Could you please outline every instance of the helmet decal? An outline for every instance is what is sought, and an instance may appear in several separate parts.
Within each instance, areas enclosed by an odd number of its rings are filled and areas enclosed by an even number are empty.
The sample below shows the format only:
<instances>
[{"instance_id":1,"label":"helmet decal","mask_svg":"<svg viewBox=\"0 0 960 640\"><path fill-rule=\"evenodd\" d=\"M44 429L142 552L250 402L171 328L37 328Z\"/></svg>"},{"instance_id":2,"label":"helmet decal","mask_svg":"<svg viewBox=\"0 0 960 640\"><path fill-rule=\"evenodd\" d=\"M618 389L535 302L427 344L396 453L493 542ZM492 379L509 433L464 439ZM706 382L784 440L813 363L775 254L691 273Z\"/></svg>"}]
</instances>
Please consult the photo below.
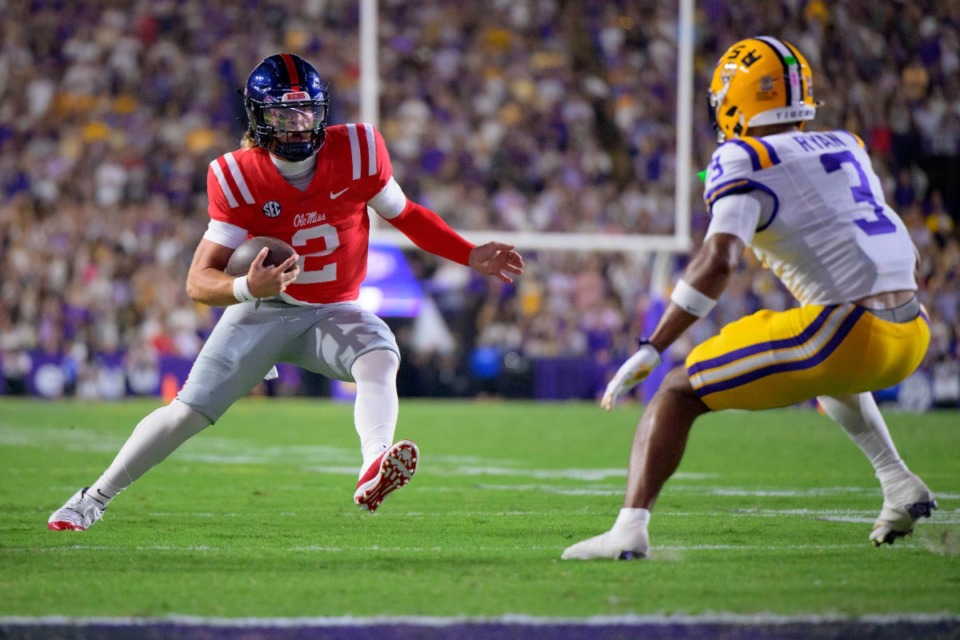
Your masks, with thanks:
<instances>
[{"instance_id":1,"label":"helmet decal","mask_svg":"<svg viewBox=\"0 0 960 640\"><path fill-rule=\"evenodd\" d=\"M794 97L796 96L802 99L803 93L798 66L798 61L793 52L786 44L776 39L761 36L756 39L769 46L779 61L783 70L783 75L785 79L785 105L790 106L794 105Z\"/></svg>"}]
</instances>

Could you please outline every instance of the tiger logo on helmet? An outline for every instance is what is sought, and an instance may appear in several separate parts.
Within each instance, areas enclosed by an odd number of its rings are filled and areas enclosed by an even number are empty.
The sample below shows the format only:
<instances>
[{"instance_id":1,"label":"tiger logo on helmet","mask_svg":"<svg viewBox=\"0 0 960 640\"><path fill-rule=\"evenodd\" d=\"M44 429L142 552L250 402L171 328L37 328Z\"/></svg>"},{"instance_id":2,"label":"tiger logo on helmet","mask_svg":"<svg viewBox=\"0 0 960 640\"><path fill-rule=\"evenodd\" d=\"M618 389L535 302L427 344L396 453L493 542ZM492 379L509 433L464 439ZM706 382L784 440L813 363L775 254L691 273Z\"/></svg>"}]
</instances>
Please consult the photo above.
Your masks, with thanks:
<instances>
[{"instance_id":1,"label":"tiger logo on helmet","mask_svg":"<svg viewBox=\"0 0 960 640\"><path fill-rule=\"evenodd\" d=\"M811 69L804 56L792 44L766 35L742 40L732 45L721 57L714 71L708 94L709 114L719 142L748 135L750 127L797 122L802 127L804 122L814 118L816 110L814 99Z\"/></svg>"}]
</instances>

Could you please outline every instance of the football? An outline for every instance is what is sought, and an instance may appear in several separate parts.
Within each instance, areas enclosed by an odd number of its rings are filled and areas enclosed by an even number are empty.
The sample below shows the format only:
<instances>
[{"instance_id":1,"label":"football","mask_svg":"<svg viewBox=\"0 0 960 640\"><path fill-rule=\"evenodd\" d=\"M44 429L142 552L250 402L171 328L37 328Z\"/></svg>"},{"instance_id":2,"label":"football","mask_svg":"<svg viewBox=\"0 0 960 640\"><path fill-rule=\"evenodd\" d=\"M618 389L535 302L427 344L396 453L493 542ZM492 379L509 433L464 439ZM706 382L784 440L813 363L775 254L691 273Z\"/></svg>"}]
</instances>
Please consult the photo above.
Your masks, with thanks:
<instances>
[{"instance_id":1,"label":"football","mask_svg":"<svg viewBox=\"0 0 960 640\"><path fill-rule=\"evenodd\" d=\"M240 276L247 273L254 259L265 246L270 249L264 261L264 266L275 266L281 263L296 252L289 244L281 240L266 236L256 236L248 239L238 246L230 258L224 271L229 276Z\"/></svg>"}]
</instances>

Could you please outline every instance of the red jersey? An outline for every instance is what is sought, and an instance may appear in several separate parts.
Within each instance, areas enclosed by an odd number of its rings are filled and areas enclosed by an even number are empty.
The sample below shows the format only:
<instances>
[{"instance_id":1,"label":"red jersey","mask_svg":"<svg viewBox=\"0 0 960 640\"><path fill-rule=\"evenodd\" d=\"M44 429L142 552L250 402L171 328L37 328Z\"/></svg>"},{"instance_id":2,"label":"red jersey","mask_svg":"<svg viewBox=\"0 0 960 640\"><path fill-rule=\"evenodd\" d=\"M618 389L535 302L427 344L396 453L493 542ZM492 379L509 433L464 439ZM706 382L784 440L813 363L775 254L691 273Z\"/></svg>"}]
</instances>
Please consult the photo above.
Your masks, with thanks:
<instances>
[{"instance_id":1,"label":"red jersey","mask_svg":"<svg viewBox=\"0 0 960 640\"><path fill-rule=\"evenodd\" d=\"M210 163L207 179L208 211L212 219L246 230L248 237L265 235L284 240L293 246L301 257L299 278L284 291L283 297L291 301L316 304L356 300L366 272L370 222L366 203L381 191L392 176L392 165L382 137L372 124L347 124L327 127L325 143L317 154L316 172L306 190L301 192L281 175L266 150L259 147L228 152Z\"/></svg>"}]
</instances>

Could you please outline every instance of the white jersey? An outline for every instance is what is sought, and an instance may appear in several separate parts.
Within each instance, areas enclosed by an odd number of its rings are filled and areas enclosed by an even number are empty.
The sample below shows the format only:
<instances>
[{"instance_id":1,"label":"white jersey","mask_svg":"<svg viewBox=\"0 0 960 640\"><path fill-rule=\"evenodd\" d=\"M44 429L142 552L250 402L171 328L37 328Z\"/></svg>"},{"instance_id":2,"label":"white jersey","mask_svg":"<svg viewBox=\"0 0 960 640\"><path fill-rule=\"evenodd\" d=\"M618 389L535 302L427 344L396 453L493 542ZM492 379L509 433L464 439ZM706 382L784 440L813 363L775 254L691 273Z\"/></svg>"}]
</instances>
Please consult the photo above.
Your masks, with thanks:
<instances>
[{"instance_id":1,"label":"white jersey","mask_svg":"<svg viewBox=\"0 0 960 640\"><path fill-rule=\"evenodd\" d=\"M761 138L746 137L727 141L715 150L707 174L704 197L709 210L725 196L750 193L764 203L759 223L750 243L756 254L802 304L833 305L888 291L915 290L915 248L900 217L885 202L881 185L860 139L845 130L826 132L789 132Z\"/></svg>"}]
</instances>

